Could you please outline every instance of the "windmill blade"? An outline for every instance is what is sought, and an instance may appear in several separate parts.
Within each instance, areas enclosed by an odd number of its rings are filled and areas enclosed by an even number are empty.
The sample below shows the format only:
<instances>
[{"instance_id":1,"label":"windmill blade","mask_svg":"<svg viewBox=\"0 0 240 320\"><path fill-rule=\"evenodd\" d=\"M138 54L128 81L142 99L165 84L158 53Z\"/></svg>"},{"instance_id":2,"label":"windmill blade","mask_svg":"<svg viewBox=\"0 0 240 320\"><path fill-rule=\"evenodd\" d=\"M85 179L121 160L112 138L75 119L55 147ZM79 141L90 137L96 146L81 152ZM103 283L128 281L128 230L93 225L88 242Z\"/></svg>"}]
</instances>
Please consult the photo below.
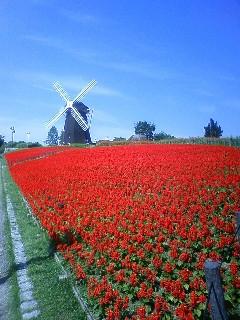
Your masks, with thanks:
<instances>
[{"instance_id":1,"label":"windmill blade","mask_svg":"<svg viewBox=\"0 0 240 320\"><path fill-rule=\"evenodd\" d=\"M71 113L74 118L83 130L85 131L89 129L88 123L85 120L75 107L72 104L71 109Z\"/></svg>"},{"instance_id":2,"label":"windmill blade","mask_svg":"<svg viewBox=\"0 0 240 320\"><path fill-rule=\"evenodd\" d=\"M51 120L47 122L46 127L50 127L51 126L56 122L57 122L58 119L66 112L69 107L67 105L66 107L58 112Z\"/></svg>"},{"instance_id":3,"label":"windmill blade","mask_svg":"<svg viewBox=\"0 0 240 320\"><path fill-rule=\"evenodd\" d=\"M53 85L54 89L58 92L62 99L66 102L70 101L70 97L65 89L61 86L59 82L54 82Z\"/></svg>"},{"instance_id":4,"label":"windmill blade","mask_svg":"<svg viewBox=\"0 0 240 320\"><path fill-rule=\"evenodd\" d=\"M82 129L85 131L89 129L89 127L87 123L75 107L71 106L71 113L74 118Z\"/></svg>"},{"instance_id":5,"label":"windmill blade","mask_svg":"<svg viewBox=\"0 0 240 320\"><path fill-rule=\"evenodd\" d=\"M80 102L83 97L97 84L97 81L95 80L93 80L87 84L80 92L75 98L73 101L74 102Z\"/></svg>"}]
</instances>

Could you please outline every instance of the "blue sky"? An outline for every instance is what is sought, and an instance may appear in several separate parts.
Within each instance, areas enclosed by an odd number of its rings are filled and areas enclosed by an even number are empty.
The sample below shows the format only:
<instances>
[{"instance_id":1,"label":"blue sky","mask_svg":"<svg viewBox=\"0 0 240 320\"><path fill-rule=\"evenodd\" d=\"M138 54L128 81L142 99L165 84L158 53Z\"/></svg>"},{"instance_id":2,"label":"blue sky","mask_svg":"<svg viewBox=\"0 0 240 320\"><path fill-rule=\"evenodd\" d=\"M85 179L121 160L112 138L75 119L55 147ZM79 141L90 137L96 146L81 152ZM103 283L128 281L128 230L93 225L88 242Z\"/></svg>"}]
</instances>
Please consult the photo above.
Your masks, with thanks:
<instances>
[{"instance_id":1,"label":"blue sky","mask_svg":"<svg viewBox=\"0 0 240 320\"><path fill-rule=\"evenodd\" d=\"M164 131L178 137L204 136L203 128L213 117L222 127L224 136L240 135L240 0L171 0L167 1L155 0L100 0L67 0L1 0L0 9L0 93L1 102L0 123L0 134L4 135L7 141L11 139L10 127L14 126L16 130L15 140L26 140L26 132L31 132L30 140L41 142L46 139L47 131L43 125L63 106L63 102L51 85L57 79L73 98L84 85L94 78L99 83L82 101L94 111L92 120L91 133L93 140L120 136L128 138L134 131L134 123L142 119L156 124L156 132ZM57 125L59 131L64 123L63 119Z\"/></svg>"}]
</instances>

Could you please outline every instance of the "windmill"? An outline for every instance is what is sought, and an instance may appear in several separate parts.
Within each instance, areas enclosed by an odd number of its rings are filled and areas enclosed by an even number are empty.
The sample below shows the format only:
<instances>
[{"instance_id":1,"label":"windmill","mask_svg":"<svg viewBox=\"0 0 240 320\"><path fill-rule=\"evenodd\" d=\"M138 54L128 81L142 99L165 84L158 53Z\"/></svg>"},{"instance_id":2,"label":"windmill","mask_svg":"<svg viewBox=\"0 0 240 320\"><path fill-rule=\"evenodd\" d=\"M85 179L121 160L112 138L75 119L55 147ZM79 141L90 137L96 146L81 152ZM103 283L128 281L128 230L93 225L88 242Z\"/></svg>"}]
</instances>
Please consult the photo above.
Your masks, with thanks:
<instances>
[{"instance_id":1,"label":"windmill","mask_svg":"<svg viewBox=\"0 0 240 320\"><path fill-rule=\"evenodd\" d=\"M92 114L87 106L84 105L81 101L84 96L97 84L97 80L91 80L72 101L70 97L64 88L58 82L54 82L53 87L59 94L66 104L46 125L46 127L50 127L60 119L62 115L66 114L64 129L64 140L63 138L65 144L72 143L91 143L91 139L89 131L90 123Z\"/></svg>"}]
</instances>

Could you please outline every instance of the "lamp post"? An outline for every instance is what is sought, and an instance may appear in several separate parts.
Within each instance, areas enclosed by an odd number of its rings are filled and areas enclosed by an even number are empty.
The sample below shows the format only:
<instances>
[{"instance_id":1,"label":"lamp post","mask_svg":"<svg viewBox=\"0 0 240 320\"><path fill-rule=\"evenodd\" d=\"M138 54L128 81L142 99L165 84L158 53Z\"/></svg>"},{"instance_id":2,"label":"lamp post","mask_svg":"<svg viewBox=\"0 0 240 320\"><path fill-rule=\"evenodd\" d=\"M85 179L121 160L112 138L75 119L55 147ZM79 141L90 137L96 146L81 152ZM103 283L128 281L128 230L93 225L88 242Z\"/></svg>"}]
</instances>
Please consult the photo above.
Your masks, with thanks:
<instances>
[{"instance_id":1,"label":"lamp post","mask_svg":"<svg viewBox=\"0 0 240 320\"><path fill-rule=\"evenodd\" d=\"M11 132L12 130L12 149L13 147L13 140L15 132L15 129L13 125L12 127L10 127Z\"/></svg>"},{"instance_id":2,"label":"lamp post","mask_svg":"<svg viewBox=\"0 0 240 320\"><path fill-rule=\"evenodd\" d=\"M26 132L27 140L27 146L28 146L30 139L30 132Z\"/></svg>"}]
</instances>

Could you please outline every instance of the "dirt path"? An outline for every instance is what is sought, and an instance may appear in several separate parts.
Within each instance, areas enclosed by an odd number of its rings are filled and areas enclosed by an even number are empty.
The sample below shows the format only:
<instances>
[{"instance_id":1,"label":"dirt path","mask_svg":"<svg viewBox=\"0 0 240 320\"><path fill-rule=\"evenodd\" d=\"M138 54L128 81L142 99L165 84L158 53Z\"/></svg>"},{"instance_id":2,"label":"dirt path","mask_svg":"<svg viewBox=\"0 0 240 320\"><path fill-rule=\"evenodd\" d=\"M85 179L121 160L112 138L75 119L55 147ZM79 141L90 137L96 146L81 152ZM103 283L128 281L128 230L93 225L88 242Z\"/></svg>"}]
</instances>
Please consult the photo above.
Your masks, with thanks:
<instances>
[{"instance_id":1,"label":"dirt path","mask_svg":"<svg viewBox=\"0 0 240 320\"><path fill-rule=\"evenodd\" d=\"M0 162L0 318L1 320L8 319L9 319L8 297L10 288L8 269L9 271L9 263L7 259L6 250L6 241L5 237L4 226L6 219L6 211L4 201L3 187L2 170L2 165Z\"/></svg>"}]
</instances>

